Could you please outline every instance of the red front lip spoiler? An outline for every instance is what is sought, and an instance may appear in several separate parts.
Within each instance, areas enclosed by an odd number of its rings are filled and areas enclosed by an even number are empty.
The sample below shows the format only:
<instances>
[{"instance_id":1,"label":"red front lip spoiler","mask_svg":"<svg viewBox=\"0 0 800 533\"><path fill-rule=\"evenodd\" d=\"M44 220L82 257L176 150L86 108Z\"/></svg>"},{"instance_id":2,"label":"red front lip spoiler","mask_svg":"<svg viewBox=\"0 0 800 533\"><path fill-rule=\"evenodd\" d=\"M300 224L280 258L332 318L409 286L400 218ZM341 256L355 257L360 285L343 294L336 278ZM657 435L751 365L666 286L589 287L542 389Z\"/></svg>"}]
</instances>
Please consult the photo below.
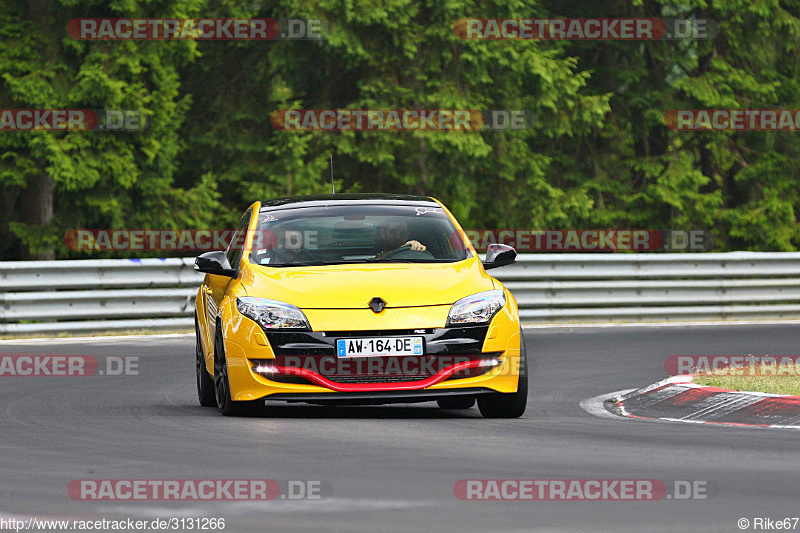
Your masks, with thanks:
<instances>
[{"instance_id":1,"label":"red front lip spoiler","mask_svg":"<svg viewBox=\"0 0 800 533\"><path fill-rule=\"evenodd\" d=\"M292 367L275 367L281 374L297 376L304 378L326 388L339 392L380 391L396 391L424 389L437 383L447 378L458 371L479 367L484 360L473 360L468 362L458 363L450 366L424 380L411 382L347 384L330 381L318 373L311 370Z\"/></svg>"}]
</instances>

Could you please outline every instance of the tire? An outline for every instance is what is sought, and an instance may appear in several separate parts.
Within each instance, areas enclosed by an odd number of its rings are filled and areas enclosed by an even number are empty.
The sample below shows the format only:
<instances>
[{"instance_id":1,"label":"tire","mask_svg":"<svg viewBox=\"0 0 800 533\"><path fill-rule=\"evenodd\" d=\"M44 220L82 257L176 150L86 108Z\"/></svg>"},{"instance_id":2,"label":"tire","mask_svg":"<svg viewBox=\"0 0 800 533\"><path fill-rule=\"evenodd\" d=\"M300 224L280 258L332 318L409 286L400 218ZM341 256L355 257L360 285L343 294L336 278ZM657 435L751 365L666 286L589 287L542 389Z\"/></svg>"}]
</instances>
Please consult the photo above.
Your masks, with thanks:
<instances>
[{"instance_id":1,"label":"tire","mask_svg":"<svg viewBox=\"0 0 800 533\"><path fill-rule=\"evenodd\" d=\"M196 376L198 399L201 406L206 407L214 407L217 405L215 396L214 383L206 368L202 347L197 317L195 315L196 345Z\"/></svg>"},{"instance_id":2,"label":"tire","mask_svg":"<svg viewBox=\"0 0 800 533\"><path fill-rule=\"evenodd\" d=\"M242 416L254 413L256 405L252 402L238 402L232 401L228 376L227 365L224 349L224 345L221 332L221 325L218 324L217 331L215 336L214 355L214 379L215 403L218 408L219 412L225 416Z\"/></svg>"},{"instance_id":3,"label":"tire","mask_svg":"<svg viewBox=\"0 0 800 533\"><path fill-rule=\"evenodd\" d=\"M443 409L449 409L462 410L469 409L475 405L475 397L471 396L454 396L437 400L438 406Z\"/></svg>"},{"instance_id":4,"label":"tire","mask_svg":"<svg viewBox=\"0 0 800 533\"><path fill-rule=\"evenodd\" d=\"M527 407L528 385L527 354L524 338L521 329L520 333L521 337L519 382L517 392L513 393L495 393L478 396L478 406L481 413L485 418L517 418L523 415Z\"/></svg>"}]
</instances>

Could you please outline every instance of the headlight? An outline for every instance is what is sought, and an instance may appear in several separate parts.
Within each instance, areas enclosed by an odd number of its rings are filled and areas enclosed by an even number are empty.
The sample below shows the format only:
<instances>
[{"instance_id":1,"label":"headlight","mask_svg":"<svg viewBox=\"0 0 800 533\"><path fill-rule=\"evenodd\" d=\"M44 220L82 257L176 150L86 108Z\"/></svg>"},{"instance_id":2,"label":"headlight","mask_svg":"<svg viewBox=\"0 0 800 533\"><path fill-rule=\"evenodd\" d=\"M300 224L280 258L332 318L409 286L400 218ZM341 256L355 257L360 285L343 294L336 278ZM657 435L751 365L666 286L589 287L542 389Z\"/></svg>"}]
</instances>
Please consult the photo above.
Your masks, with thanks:
<instances>
[{"instance_id":1,"label":"headlight","mask_svg":"<svg viewBox=\"0 0 800 533\"><path fill-rule=\"evenodd\" d=\"M457 301L452 307L448 316L448 325L472 324L487 323L505 305L506 301L505 295L503 290L491 290L465 297Z\"/></svg>"},{"instance_id":2,"label":"headlight","mask_svg":"<svg viewBox=\"0 0 800 533\"><path fill-rule=\"evenodd\" d=\"M270 299L253 297L239 297L236 301L238 311L242 314L250 318L266 329L286 328L299 329L310 329L310 325L301 310L296 307L286 303Z\"/></svg>"}]
</instances>

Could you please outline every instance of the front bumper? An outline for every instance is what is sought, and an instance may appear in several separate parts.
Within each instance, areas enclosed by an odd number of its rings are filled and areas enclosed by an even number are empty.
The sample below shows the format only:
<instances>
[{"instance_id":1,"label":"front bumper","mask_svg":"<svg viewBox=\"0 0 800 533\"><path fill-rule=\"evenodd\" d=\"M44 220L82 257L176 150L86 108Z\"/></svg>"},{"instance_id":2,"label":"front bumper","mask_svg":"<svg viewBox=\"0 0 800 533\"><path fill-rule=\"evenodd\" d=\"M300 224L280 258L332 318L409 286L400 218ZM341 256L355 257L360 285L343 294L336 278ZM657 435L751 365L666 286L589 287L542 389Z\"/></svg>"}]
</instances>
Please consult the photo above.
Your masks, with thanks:
<instances>
[{"instance_id":1,"label":"front bumper","mask_svg":"<svg viewBox=\"0 0 800 533\"><path fill-rule=\"evenodd\" d=\"M516 393L519 377L520 332L518 318L507 309L502 309L488 325L461 327L428 327L401 329L336 330L303 332L265 332L252 321L245 319L239 322L235 330L223 335L232 397L236 401L268 400L299 401L315 403L336 402L381 403L427 401L454 394L471 395L495 392ZM351 368L344 372L338 367L335 346L336 339L347 337L409 336L423 336L424 356L419 357L421 364L424 357L433 361L430 371L370 374L368 370ZM391 357L370 357L365 359L367 365L382 358L384 366ZM269 372L255 371L269 367ZM330 363L326 373L324 361Z\"/></svg>"},{"instance_id":2,"label":"front bumper","mask_svg":"<svg viewBox=\"0 0 800 533\"><path fill-rule=\"evenodd\" d=\"M329 404L370 405L400 403L412 403L432 401L440 399L462 396L474 396L494 393L494 390L481 387L450 389L439 390L431 389L412 391L386 391L377 395L373 392L320 393L275 393L264 399L268 401L281 401L289 403L311 403L324 405Z\"/></svg>"}]
</instances>

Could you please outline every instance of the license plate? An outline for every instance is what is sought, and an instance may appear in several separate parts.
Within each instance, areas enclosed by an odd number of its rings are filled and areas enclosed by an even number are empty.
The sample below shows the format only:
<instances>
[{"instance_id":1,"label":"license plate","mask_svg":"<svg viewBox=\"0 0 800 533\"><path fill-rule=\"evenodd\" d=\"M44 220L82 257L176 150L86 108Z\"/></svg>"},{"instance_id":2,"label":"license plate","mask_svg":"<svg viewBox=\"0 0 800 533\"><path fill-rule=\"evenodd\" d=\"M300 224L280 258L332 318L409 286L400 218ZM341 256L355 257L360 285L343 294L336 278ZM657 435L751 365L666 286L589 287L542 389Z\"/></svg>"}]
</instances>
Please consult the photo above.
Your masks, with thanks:
<instances>
[{"instance_id":1,"label":"license plate","mask_svg":"<svg viewBox=\"0 0 800 533\"><path fill-rule=\"evenodd\" d=\"M338 358L349 357L395 356L416 355L423 355L423 349L422 337L381 337L379 338L357 338L337 339L337 354Z\"/></svg>"}]
</instances>

